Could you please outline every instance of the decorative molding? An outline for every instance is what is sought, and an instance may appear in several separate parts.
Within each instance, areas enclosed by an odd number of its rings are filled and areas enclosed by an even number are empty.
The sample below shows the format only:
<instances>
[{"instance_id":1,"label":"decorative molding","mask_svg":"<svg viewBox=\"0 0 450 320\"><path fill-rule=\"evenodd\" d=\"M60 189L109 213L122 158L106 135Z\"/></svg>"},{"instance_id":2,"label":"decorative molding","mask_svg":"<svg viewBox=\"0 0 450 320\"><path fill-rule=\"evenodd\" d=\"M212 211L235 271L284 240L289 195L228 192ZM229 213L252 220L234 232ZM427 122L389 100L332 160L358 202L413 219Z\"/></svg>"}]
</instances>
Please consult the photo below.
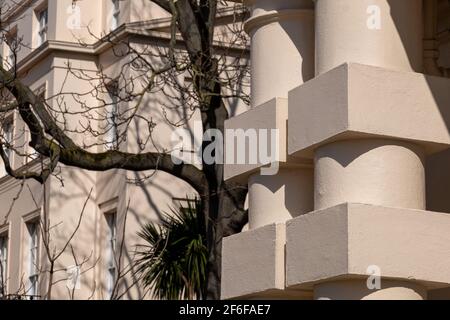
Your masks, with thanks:
<instances>
[{"instance_id":1,"label":"decorative molding","mask_svg":"<svg viewBox=\"0 0 450 320\"><path fill-rule=\"evenodd\" d=\"M42 207L24 215L22 215L22 219L24 223L25 224L34 222L39 219L40 219L42 211Z\"/></svg>"},{"instance_id":2,"label":"decorative molding","mask_svg":"<svg viewBox=\"0 0 450 320\"><path fill-rule=\"evenodd\" d=\"M0 225L0 236L5 236L3 235L7 234L9 238L10 225L11 225L10 221L6 221L5 223Z\"/></svg>"},{"instance_id":3,"label":"decorative molding","mask_svg":"<svg viewBox=\"0 0 450 320\"><path fill-rule=\"evenodd\" d=\"M289 10L269 11L265 12L265 13L250 17L245 23L244 26L245 31L248 33L255 29L271 23L274 23L295 18L301 18L314 19L314 10L310 9L287 9Z\"/></svg>"},{"instance_id":4,"label":"decorative molding","mask_svg":"<svg viewBox=\"0 0 450 320\"><path fill-rule=\"evenodd\" d=\"M115 197L104 202L98 205L99 208L103 214L107 214L116 210L117 210L118 203L119 199L117 195L116 197Z\"/></svg>"}]
</instances>

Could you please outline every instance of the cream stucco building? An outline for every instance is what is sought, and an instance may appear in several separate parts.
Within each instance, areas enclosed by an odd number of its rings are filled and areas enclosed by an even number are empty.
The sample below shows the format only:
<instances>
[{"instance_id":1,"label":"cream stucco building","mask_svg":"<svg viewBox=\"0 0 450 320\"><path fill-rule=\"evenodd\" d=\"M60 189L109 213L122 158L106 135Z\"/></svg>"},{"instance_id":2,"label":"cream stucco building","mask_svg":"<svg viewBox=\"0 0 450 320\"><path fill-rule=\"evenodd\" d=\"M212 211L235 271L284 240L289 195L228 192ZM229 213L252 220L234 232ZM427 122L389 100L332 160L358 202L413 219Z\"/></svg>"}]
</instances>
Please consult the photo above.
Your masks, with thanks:
<instances>
[{"instance_id":1,"label":"cream stucco building","mask_svg":"<svg viewBox=\"0 0 450 320\"><path fill-rule=\"evenodd\" d=\"M182 206L185 198L195 196L193 189L186 183L163 172L146 172L138 173L115 170L99 173L61 166L56 177L51 177L44 187L33 180L21 181L9 177L2 164L0 171L0 255L3 267L2 293L12 296L45 298L48 291L49 261L39 226L44 214L48 216L50 228L50 252L64 251L55 263L52 298L61 299L108 299L114 289L117 298L136 299L151 297L141 285L135 285L137 277L133 269L126 271L132 264L136 244L141 243L137 233L146 222L158 220L161 214L169 212L179 201ZM100 71L110 79L134 77L131 69L124 70L123 66L131 63L130 55L117 53L118 43L126 43L133 48L154 47L162 50L169 45L171 20L166 11L147 0L81 0L22 0L24 1L2 1L3 31L6 35L2 47L3 63L11 65L15 60L19 78L35 92L45 96L47 103L54 109L68 104L73 112L64 121L73 133L83 120L76 112L83 105L95 106L99 100L110 99L107 92L91 94L92 88L99 85L100 79L95 77ZM13 139L19 152L10 155L14 168L39 168L42 162L34 160L33 151L27 146L28 130L18 114L12 113L1 119L4 140ZM164 97L153 96L141 103L148 108L143 115L162 123L154 133L157 146L170 144L172 126L164 121L172 112L163 113ZM234 12L223 5L219 11L218 29L222 20L229 21ZM140 129L137 124L131 124L127 134L128 141L138 141ZM19 38L22 44L15 57L7 42L9 38ZM118 252L123 242L125 249L121 257L122 277L111 252ZM74 134L75 141L81 145L85 144L86 135ZM122 146L130 151L137 150L139 146L130 142ZM125 109L134 102L120 101L120 108ZM19 153L29 153L26 158ZM93 149L102 147L91 144ZM113 288L116 281L118 289ZM72 233L77 230L72 240Z\"/></svg>"},{"instance_id":2,"label":"cream stucco building","mask_svg":"<svg viewBox=\"0 0 450 320\"><path fill-rule=\"evenodd\" d=\"M244 27L251 40L251 107L235 106L235 115L225 123L228 129L277 129L278 174L268 176L259 170L268 163L225 165L225 180L248 183L249 226L246 231L224 239L222 261L222 298L280 299L450 299L450 76L450 0L249 0L243 2L251 10ZM54 286L52 296L57 298L104 299L109 297L116 270L110 260L111 243L121 243L124 234L127 253L124 264L132 260L132 247L139 242L136 232L145 221L158 219L158 213L167 211L173 200L194 193L188 185L162 172L141 183L129 183L137 178L136 174L119 170L97 173L61 166L58 176L50 179L44 188L31 180L21 182L2 174L0 181L0 256L6 268L6 292L40 296L47 290L39 285L45 281L35 267L48 268L41 239L36 231L36 221L46 212L55 226L51 240L54 247L61 248L78 225L81 211L83 218L73 240L73 250L66 250L58 261L60 281ZM90 83L68 73L68 69L94 74L100 70L112 78L121 73L127 57L118 57L109 43L99 39L111 33L138 46L167 43L170 18L164 10L146 0L79 0L76 4L81 14L81 28L74 27L72 0L23 0L12 6L5 19L9 35L20 36L25 44L14 58L3 45L3 60L16 59L21 80L53 103L55 108L78 103L72 95L62 93L72 90L88 92ZM12 114L2 124L3 130L26 146L27 130L16 115ZM129 274L118 286L124 298L140 298L147 295L140 286L132 286L134 279ZM85 260L77 290L68 290L67 281L73 266ZM30 157L15 156L14 167L40 165ZM166 125L155 137L160 145L168 144L171 127ZM96 104L96 97L84 95L84 104ZM68 116L70 126L79 122L76 113ZM130 136L139 136L140 127L133 127ZM51 98L57 95L64 96L63 102ZM163 119L168 115L162 113L153 116ZM220 16L226 17L226 6ZM122 232L126 217L126 232Z\"/></svg>"},{"instance_id":3,"label":"cream stucco building","mask_svg":"<svg viewBox=\"0 0 450 320\"><path fill-rule=\"evenodd\" d=\"M259 168L268 163L252 165L226 165L226 179L246 181L249 186L249 230L225 239L223 247L222 298L357 299L450 299L449 237L450 217L449 151L450 65L450 2L445 0L247 0L252 16L244 23L251 38L252 92L252 110L227 121L227 128L278 128L280 172L276 175L263 175Z\"/></svg>"}]
</instances>

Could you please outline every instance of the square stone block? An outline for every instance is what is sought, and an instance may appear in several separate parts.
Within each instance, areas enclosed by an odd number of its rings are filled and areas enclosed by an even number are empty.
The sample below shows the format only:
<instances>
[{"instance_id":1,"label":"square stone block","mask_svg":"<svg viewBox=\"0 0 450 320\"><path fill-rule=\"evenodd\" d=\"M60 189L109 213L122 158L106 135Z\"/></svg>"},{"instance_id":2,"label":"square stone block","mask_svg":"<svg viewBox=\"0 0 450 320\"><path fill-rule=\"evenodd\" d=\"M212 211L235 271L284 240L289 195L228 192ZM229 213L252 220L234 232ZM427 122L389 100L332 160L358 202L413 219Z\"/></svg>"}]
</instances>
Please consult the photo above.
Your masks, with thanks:
<instances>
[{"instance_id":1,"label":"square stone block","mask_svg":"<svg viewBox=\"0 0 450 320\"><path fill-rule=\"evenodd\" d=\"M264 227L240 233L223 239L222 256L222 272L221 299L227 299L257 295L271 294L285 288L285 253L285 224L273 224Z\"/></svg>"},{"instance_id":2,"label":"square stone block","mask_svg":"<svg viewBox=\"0 0 450 320\"><path fill-rule=\"evenodd\" d=\"M450 283L450 215L444 213L369 205L348 203L303 215L287 222L286 227L286 284L288 288L305 289L312 288L314 284L333 279L366 278L375 270L379 270L382 278L414 280L430 288L448 287Z\"/></svg>"},{"instance_id":3,"label":"square stone block","mask_svg":"<svg viewBox=\"0 0 450 320\"><path fill-rule=\"evenodd\" d=\"M276 98L225 121L225 129L237 133L237 130L243 130L240 135L233 136L234 152L234 160L231 162L225 162L224 175L225 180L237 180L247 182L248 177L263 167L267 167L272 161L264 161L259 157L260 149L260 139L259 137L260 129L267 129L265 148L272 140L271 130L274 129L278 130L278 135L276 141L278 148L278 157L275 157L274 162L278 162L281 167L288 161L287 150L287 127L288 105L287 99L283 98ZM239 140L245 144L245 150L240 150L245 152L245 163L238 163L237 158L237 148L239 144ZM310 166L312 161L299 158L295 158L295 164L301 166ZM256 152L257 156L256 161L250 162L249 152L252 148ZM230 144L229 138L232 137L225 134L225 159L227 155L227 148ZM251 140L252 132L257 134L257 141ZM273 151L269 146L268 150L270 156ZM261 131L262 135L265 132Z\"/></svg>"},{"instance_id":4,"label":"square stone block","mask_svg":"<svg viewBox=\"0 0 450 320\"><path fill-rule=\"evenodd\" d=\"M377 67L351 63L347 63L315 78L289 92L288 121L288 154L293 156L312 157L312 151L320 145L339 140L358 138L391 138L410 141L423 145L428 153L444 150L450 146L450 79L425 75L417 73L392 71Z\"/></svg>"}]
</instances>

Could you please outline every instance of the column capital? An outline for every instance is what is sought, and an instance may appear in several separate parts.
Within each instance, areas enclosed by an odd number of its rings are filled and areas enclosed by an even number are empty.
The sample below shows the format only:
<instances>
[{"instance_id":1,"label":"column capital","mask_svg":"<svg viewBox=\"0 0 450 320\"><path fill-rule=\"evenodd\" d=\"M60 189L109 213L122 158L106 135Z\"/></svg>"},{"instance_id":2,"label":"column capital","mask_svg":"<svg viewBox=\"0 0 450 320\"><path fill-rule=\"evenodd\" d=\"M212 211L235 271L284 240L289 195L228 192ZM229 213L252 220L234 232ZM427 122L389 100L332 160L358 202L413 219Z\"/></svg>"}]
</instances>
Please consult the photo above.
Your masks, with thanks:
<instances>
[{"instance_id":1,"label":"column capital","mask_svg":"<svg viewBox=\"0 0 450 320\"><path fill-rule=\"evenodd\" d=\"M292 19L307 19L312 21L314 19L314 15L313 10L309 9L287 9L283 10L277 10L265 11L264 13L260 13L256 15L252 15L244 24L244 30L249 34L254 30L268 24L282 21Z\"/></svg>"},{"instance_id":2,"label":"column capital","mask_svg":"<svg viewBox=\"0 0 450 320\"><path fill-rule=\"evenodd\" d=\"M247 0L243 3L252 9L251 16L245 23L245 29L248 34L253 30L267 24L295 18L300 19L302 18L313 19L313 11L314 5L312 0L275 0L277 1L269 0Z\"/></svg>"}]
</instances>

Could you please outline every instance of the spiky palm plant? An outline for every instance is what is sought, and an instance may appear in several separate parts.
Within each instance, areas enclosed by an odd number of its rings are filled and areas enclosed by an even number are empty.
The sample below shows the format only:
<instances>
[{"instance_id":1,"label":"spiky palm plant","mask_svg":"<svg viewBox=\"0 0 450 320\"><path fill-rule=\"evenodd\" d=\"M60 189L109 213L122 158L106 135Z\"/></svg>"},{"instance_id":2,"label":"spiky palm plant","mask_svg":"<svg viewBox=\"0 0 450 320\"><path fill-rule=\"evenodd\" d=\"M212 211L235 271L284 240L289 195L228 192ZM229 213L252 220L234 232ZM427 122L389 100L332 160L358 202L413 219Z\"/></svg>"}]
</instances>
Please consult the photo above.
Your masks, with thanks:
<instances>
[{"instance_id":1,"label":"spiky palm plant","mask_svg":"<svg viewBox=\"0 0 450 320\"><path fill-rule=\"evenodd\" d=\"M201 299L206 281L206 269L208 254L206 243L206 231L204 219L200 214L200 201L187 201L189 207L185 208L172 209L171 214L164 214L160 222L146 224L138 234L143 239L145 243L138 252L138 269L141 273L144 286L151 288L155 296L160 299Z\"/></svg>"}]
</instances>

